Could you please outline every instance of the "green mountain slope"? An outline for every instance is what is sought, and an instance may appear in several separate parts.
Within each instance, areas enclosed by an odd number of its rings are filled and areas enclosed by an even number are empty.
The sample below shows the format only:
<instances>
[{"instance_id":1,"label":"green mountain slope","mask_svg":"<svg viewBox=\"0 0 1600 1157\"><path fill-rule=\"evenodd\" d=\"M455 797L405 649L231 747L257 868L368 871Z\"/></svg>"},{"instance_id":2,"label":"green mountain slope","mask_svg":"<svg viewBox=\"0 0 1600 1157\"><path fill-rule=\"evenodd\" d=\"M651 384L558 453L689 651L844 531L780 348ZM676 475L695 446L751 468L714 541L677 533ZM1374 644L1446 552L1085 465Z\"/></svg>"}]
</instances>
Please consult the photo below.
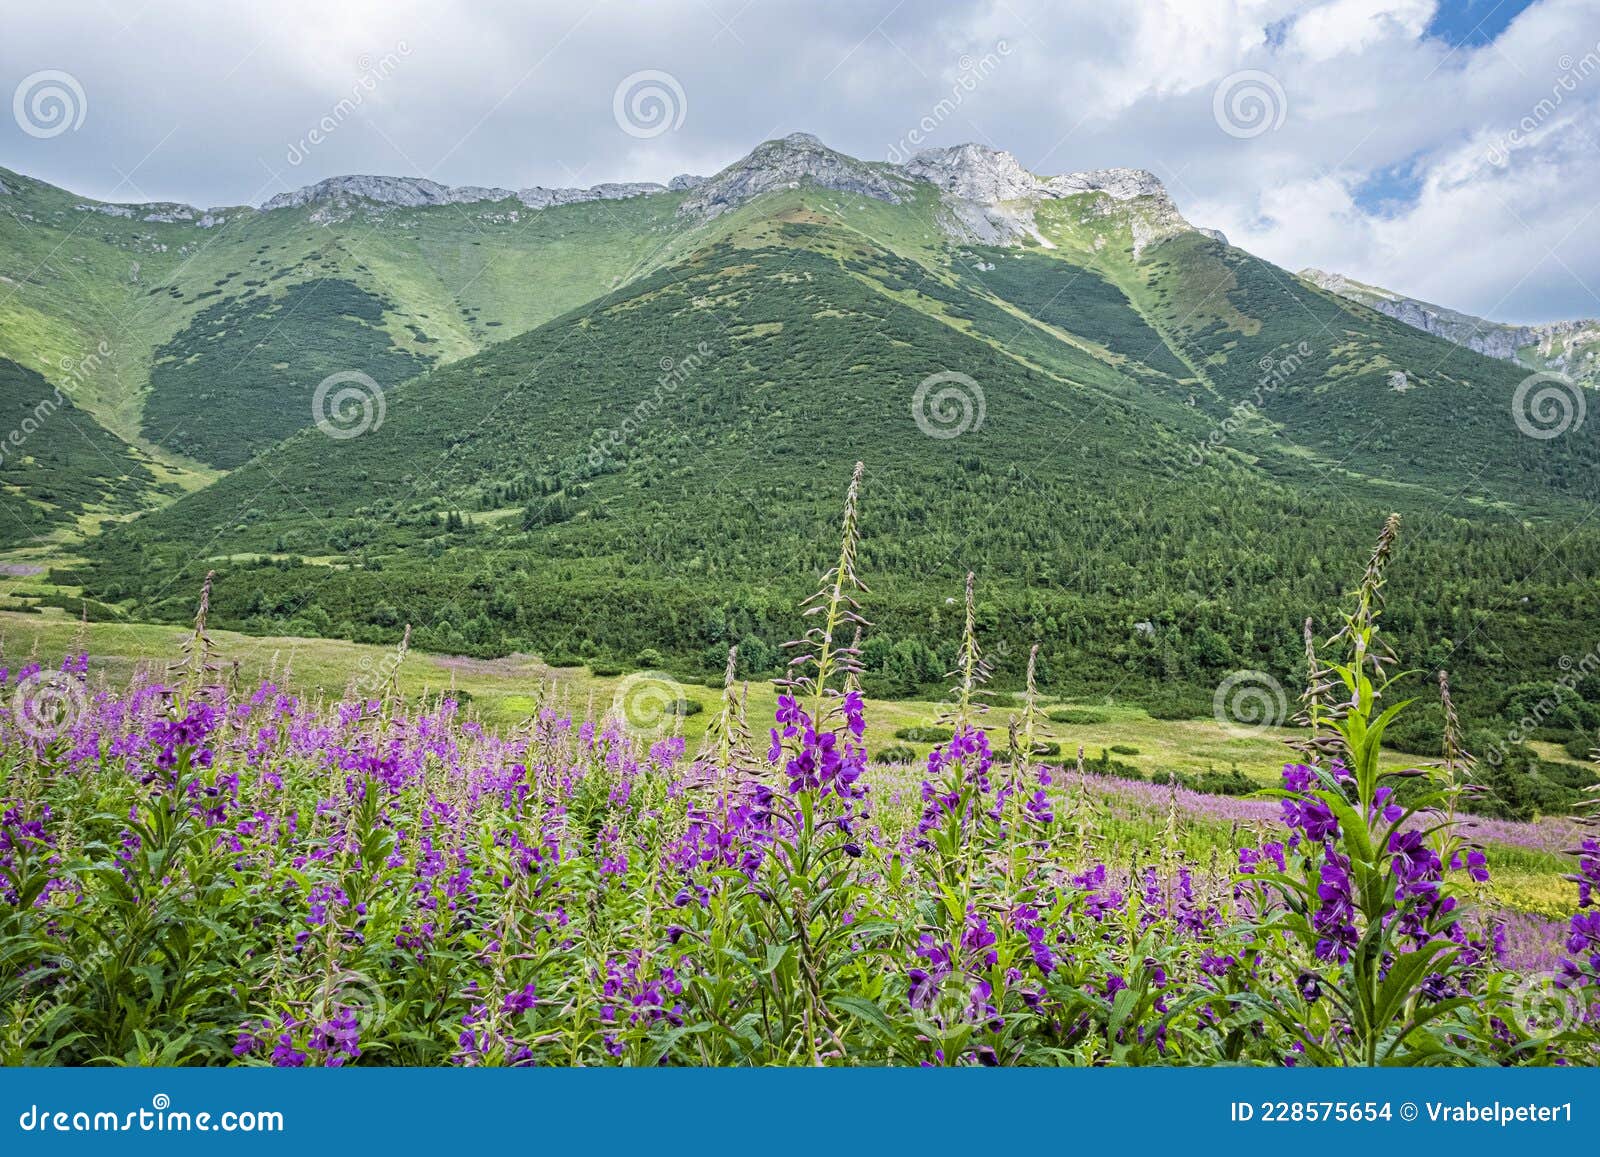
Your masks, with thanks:
<instances>
[{"instance_id":1,"label":"green mountain slope","mask_svg":"<svg viewBox=\"0 0 1600 1157\"><path fill-rule=\"evenodd\" d=\"M70 537L106 518L124 517L164 499L174 498L182 491L164 469L128 446L37 373L0 357L0 548Z\"/></svg>"},{"instance_id":2,"label":"green mountain slope","mask_svg":"<svg viewBox=\"0 0 1600 1157\"><path fill-rule=\"evenodd\" d=\"M515 201L420 207L362 201L300 205L262 212L244 206L200 214L183 206L103 205L0 168L0 354L61 385L64 371L104 344L113 352L75 384L79 405L116 434L158 459L208 478L207 466L229 468L312 420L310 390L329 372L360 371L387 387L431 364L467 356L587 301L649 266L666 240L682 230L674 215L678 194L551 206L536 212Z\"/></svg>"},{"instance_id":3,"label":"green mountain slope","mask_svg":"<svg viewBox=\"0 0 1600 1157\"><path fill-rule=\"evenodd\" d=\"M191 611L185 592L208 567L222 569L214 612L227 624L381 640L410 621L422 646L484 654L520 649L631 658L649 648L711 673L735 641L753 672L776 665L790 607L829 563L839 491L854 459L869 463L862 570L874 587L869 676L884 691L935 682L950 660L958 619L939 611L971 568L983 575L985 624L995 635L1044 643L1056 685L1205 688L1237 666L1293 672L1302 617L1331 610L1385 512L1400 507L1416 528L1395 571L1392 620L1412 653L1462 669L1465 687L1513 648L1530 663L1567 645L1580 590L1600 576L1600 535L1582 526L1564 471L1535 462L1527 479L1479 466L1517 438L1479 421L1480 446L1419 453L1317 427L1344 405L1445 440L1452 415L1410 416L1414 396L1370 388L1348 352L1304 363L1304 377L1219 449L1190 462L1264 350L1295 346L1315 305L1330 329L1352 317L1313 292L1310 303L1271 295L1235 250L1183 238L1133 252L1059 248L1024 253L931 250L925 264L875 243L829 208L837 194L802 190L770 194L727 223L715 244L533 331L397 388L382 426L345 441L309 429L179 504L105 536L83 578L92 592L144 615L177 618ZM1359 334L1365 360L1456 354L1472 359L1430 387L1508 399L1505 383L1480 373L1483 359L1399 327ZM935 375L960 404L924 423L958 437L929 437L913 409L919 385ZM1559 542L1507 509L1527 497L1563 521ZM1191 281L1196 264L1228 283L1209 298ZM1026 649L997 653L1001 673L1015 677ZM1592 438L1570 449L1575 461L1593 461ZM1209 315L1181 304L1188 296L1217 302ZM1532 570L1553 549L1563 566Z\"/></svg>"},{"instance_id":4,"label":"green mountain slope","mask_svg":"<svg viewBox=\"0 0 1600 1157\"><path fill-rule=\"evenodd\" d=\"M399 178L339 178L253 208L184 219L181 208L98 206L6 173L0 206L0 353L40 375L18 397L71 373L79 412L98 421L116 469L63 464L69 498L40 493L41 475L15 483L20 527L42 525L49 542L96 532L61 581L136 616L184 620L201 574L218 569L217 621L252 631L393 640L408 621L422 647L488 656L522 648L716 673L733 642L754 674L777 669L793 603L828 565L841 483L858 457L869 465L863 568L873 586L867 678L882 692L934 685L952 661L956 622L946 602L976 568L1001 678L1015 678L1029 640L1043 643L1049 684L1091 694L1130 686L1208 714L1210 689L1235 668L1260 668L1294 683L1304 616L1327 614L1390 509L1407 515L1406 547L1395 567L1391 622L1407 655L1455 671L1462 696L1490 695L1508 667L1543 679L1578 634L1600 637L1590 595L1600 567L1600 443L1593 423L1534 438L1515 410L1522 371L1323 290L1191 227L1150 174L1124 168L1037 178L1005 154L972 146L922 153L902 166L861 163L798 134L766 144L708 180L571 192L456 189ZM311 426L318 383L357 372L387 393L345 438Z\"/></svg>"},{"instance_id":5,"label":"green mountain slope","mask_svg":"<svg viewBox=\"0 0 1600 1157\"><path fill-rule=\"evenodd\" d=\"M1538 511L1568 501L1600 500L1600 443L1591 427L1548 439L1530 436L1519 424L1515 392L1526 371L1419 331L1313 287L1257 258L1195 234L1161 245L1141 267L1164 330L1215 387L1196 404L1219 430L1243 409L1245 418L1270 424L1271 434L1323 471L1360 472L1370 477ZM1214 287L1204 301L1193 301L1195 288Z\"/></svg>"},{"instance_id":6,"label":"green mountain slope","mask_svg":"<svg viewBox=\"0 0 1600 1157\"><path fill-rule=\"evenodd\" d=\"M1600 387L1600 320L1590 319L1519 325L1492 321L1359 282L1345 276L1307 268L1297 274L1302 280L1411 326L1496 359L1513 362L1527 371L1557 373L1585 387Z\"/></svg>"}]
</instances>

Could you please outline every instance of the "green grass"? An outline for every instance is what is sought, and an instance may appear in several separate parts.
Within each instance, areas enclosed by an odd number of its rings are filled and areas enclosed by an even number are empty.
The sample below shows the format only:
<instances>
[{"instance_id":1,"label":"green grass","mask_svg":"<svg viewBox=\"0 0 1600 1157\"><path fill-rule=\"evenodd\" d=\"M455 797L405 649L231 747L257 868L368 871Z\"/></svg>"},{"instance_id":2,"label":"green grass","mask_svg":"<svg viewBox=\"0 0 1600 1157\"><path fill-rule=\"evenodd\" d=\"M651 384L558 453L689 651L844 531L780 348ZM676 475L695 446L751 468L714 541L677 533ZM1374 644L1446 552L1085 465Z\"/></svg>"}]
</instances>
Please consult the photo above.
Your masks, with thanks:
<instances>
[{"instance_id":1,"label":"green grass","mask_svg":"<svg viewBox=\"0 0 1600 1157\"><path fill-rule=\"evenodd\" d=\"M1346 430L1243 441L1255 454L1217 453L1196 469L1171 470L1210 426L1197 395L1244 388L1260 350L1298 343L1310 322L1255 264L1213 243L1178 238L1133 259L1111 247L1027 256L992 287L1055 318L1043 328L1020 321L978 273L922 264L836 222L827 194L795 190L732 214L709 246L529 333L395 389L381 430L341 443L307 430L196 495L97 541L74 581L135 617L181 619L205 568L218 565L217 622L263 634L321 634L379 643L411 621L421 647L489 656L520 650L622 662L651 646L696 678L716 674L731 643L743 644L750 673L774 672L792 604L824 566L841 483L857 457L868 463L861 567L875 588L866 680L876 694L907 697L937 683L953 657L955 620L939 611L975 569L1002 685L1015 685L1028 644L1041 643L1048 691L1090 690L1156 705L1173 697L1204 704L1232 670L1259 669L1296 684L1303 618L1330 614L1389 508L1409 516L1392 584L1397 645L1430 668L1448 663L1468 713L1492 714L1507 651L1530 677L1569 649L1573 630L1600 624L1582 591L1600 576L1600 531L1569 523L1559 476L1490 469L1478 483L1509 499L1540 485L1551 523L1473 503L1456 478L1478 473L1482 455L1514 458L1515 429L1471 439L1440 431L1452 414L1408 415L1413 437L1441 449L1418 455L1403 493L1389 480L1385 456L1345 451ZM1206 381L1170 376L1131 355L1149 335L1183 330L1164 291L1218 271L1249 292L1191 320L1173 350L1207 363ZM985 390L985 422L955 440L924 438L909 411L918 381L954 370ZM1029 276L1053 294L1081 295L1088 338L1076 345L1049 336L1071 317L1027 295ZM1376 407L1352 381L1326 382L1327 360L1306 363L1307 396ZM1373 333L1368 343L1389 360L1454 348L1400 329ZM695 364L664 391L662 358ZM1313 464L1337 452L1347 465L1331 478ZM1515 586L1529 601L1508 614L1503 593Z\"/></svg>"},{"instance_id":2,"label":"green grass","mask_svg":"<svg viewBox=\"0 0 1600 1157\"><path fill-rule=\"evenodd\" d=\"M1275 780L1295 731L1276 727L1256 735L1230 736L1212 720L1160 721L1132 703L1096 703L1093 708L1105 721L1087 726L1044 724L1070 763L1080 744L1091 761L1116 744L1137 746L1138 755L1115 755L1147 777L1162 770L1193 774L1234 767L1264 783ZM400 686L407 697L454 688L469 693L468 711L490 725L511 728L525 722L543 704L584 714L592 702L603 712L630 671L601 677L586 667L554 669L530 654L487 660L412 651L403 664ZM116 686L126 682L140 663L176 662L190 631L178 625L91 622L86 626L57 608L37 614L0 611L0 661L12 665L33 654L52 661L74 649L88 650L92 667ZM255 637L213 628L210 632L228 671L236 661L245 686L270 676L300 693L335 697L393 655L394 648L326 639L283 636ZM899 731L935 727L943 705L937 700L868 699L868 747L905 746L924 759L933 744L896 738ZM720 691L683 684L683 697L705 703L704 711L681 717L679 733L696 745L719 709ZM776 706L776 692L768 682L750 682L749 717L753 731L763 735ZM1004 744L1009 719L1021 709L1014 696L996 700L984 720L998 744ZM0 578L0 597L9 597L15 588L39 588L39 577ZM1396 767L1406 758L1395 754Z\"/></svg>"},{"instance_id":3,"label":"green grass","mask_svg":"<svg viewBox=\"0 0 1600 1157\"><path fill-rule=\"evenodd\" d=\"M79 405L109 430L180 473L208 474L185 451L204 450L225 465L237 464L220 437L203 437L206 421L218 422L195 398L228 400L284 378L314 384L323 376L291 355L309 347L383 381L396 357L425 362L457 360L542 323L649 268L684 229L674 217L679 195L529 210L517 203L409 210L390 207L317 219L315 206L263 214L237 209L217 228L131 219L78 209L95 202L0 168L9 195L0 196L0 358L9 358L58 384L73 379ZM309 405L228 414L242 443L255 449L310 418ZM219 306L243 297L273 314L241 332ZM111 354L76 372L104 341ZM167 440L173 428L202 430L187 439ZM359 334L337 319L359 317ZM370 301L382 302L382 315L373 316Z\"/></svg>"},{"instance_id":4,"label":"green grass","mask_svg":"<svg viewBox=\"0 0 1600 1157\"><path fill-rule=\"evenodd\" d=\"M29 477L10 542L41 536L29 557L63 568L62 583L129 618L182 621L204 570L219 569L217 621L253 633L393 641L408 620L424 647L486 657L523 650L622 664L649 646L693 679L714 675L734 642L754 676L775 672L791 606L825 558L841 482L856 457L868 462L863 569L875 586L866 685L882 697L928 695L954 654L953 618L940 612L973 568L1002 686L1015 686L1028 644L1041 643L1048 692L1113 696L1181 716L1238 668L1297 682L1302 619L1331 612L1383 514L1399 508L1408 518L1393 585L1395 642L1425 669L1448 664L1473 723L1496 717L1501 673L1543 679L1576 634L1600 635L1588 590L1600 577L1600 533L1582 522L1583 502L1600 496L1596 426L1538 445L1505 420L1517 372L1312 290L1283 272L1195 234L1134 251L1134 223L1153 206L1086 195L1040 206L1041 244L1010 250L948 243L932 189L897 205L809 187L777 191L703 224L677 215L677 194L531 211L510 202L411 210L365 205L241 214L214 231L84 213L70 194L9 174L0 219L0 351L51 379L108 332L114 349L76 394L85 412L137 447L126 469L61 478L78 492L52 504ZM269 445L311 418L307 392L328 371L359 368L383 383L427 363L432 371L393 390L383 429L337 445L312 430ZM925 376L955 371L985 389L985 424L950 442L924 438L910 418L910 395ZM1187 458L1258 386L1261 362L1304 344L1313 351L1200 465ZM710 356L661 400L662 359L682 364L704 342ZM658 402L596 469L588 462L596 441ZM179 448L227 466L264 447L265 459L220 479ZM1420 386L1401 397L1385 388L1389 369L1407 366ZM177 506L118 525L187 491Z\"/></svg>"}]
</instances>

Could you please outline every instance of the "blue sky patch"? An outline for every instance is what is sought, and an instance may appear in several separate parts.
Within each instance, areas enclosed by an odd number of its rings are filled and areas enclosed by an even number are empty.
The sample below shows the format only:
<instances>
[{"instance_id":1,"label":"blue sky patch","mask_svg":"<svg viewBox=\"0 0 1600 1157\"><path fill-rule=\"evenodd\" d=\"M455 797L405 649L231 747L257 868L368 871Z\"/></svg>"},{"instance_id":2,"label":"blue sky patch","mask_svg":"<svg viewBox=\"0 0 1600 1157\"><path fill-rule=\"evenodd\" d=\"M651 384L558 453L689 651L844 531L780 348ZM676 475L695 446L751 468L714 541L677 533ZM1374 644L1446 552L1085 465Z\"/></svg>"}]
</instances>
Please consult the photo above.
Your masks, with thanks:
<instances>
[{"instance_id":1,"label":"blue sky patch","mask_svg":"<svg viewBox=\"0 0 1600 1157\"><path fill-rule=\"evenodd\" d=\"M1418 157L1412 157L1400 163L1370 172L1352 194L1356 204L1364 213L1388 217L1407 209L1415 203L1424 178L1424 171Z\"/></svg>"},{"instance_id":2,"label":"blue sky patch","mask_svg":"<svg viewBox=\"0 0 1600 1157\"><path fill-rule=\"evenodd\" d=\"M1532 5L1537 0L1442 0L1433 18L1424 32L1425 37L1443 41L1453 47L1475 48L1492 43L1517 15Z\"/></svg>"}]
</instances>

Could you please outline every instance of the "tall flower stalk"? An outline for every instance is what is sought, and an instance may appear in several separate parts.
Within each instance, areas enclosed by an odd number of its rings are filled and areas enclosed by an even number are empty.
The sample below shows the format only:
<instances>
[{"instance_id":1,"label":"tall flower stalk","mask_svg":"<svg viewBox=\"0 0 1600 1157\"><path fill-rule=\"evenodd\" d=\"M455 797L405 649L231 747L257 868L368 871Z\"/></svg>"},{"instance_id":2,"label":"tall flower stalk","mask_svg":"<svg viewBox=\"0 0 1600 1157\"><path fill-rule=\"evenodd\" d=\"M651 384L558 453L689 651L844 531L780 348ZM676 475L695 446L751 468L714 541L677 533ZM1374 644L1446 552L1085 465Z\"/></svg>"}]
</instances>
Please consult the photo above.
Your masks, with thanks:
<instances>
[{"instance_id":1,"label":"tall flower stalk","mask_svg":"<svg viewBox=\"0 0 1600 1157\"><path fill-rule=\"evenodd\" d=\"M758 803L773 819L772 849L763 859L752 917L773 967L770 1002L779 1012L785 1044L798 1032L798 1053L817 1064L826 1046L838 1044L838 1012L830 1004L838 968L846 961L848 941L863 934L846 919L859 900L853 864L864 852L855 827L865 818L865 785L859 781L866 765L864 699L852 680L859 672L859 632L870 625L861 614L857 595L869 591L856 573L859 493L865 466L857 462L846 494L838 558L819 590L801 603L803 617L820 620L789 646L799 651L782 681L768 759L781 770L785 791L763 793ZM843 630L852 630L855 640L846 647L837 642Z\"/></svg>"},{"instance_id":2,"label":"tall flower stalk","mask_svg":"<svg viewBox=\"0 0 1600 1157\"><path fill-rule=\"evenodd\" d=\"M1393 654L1379 636L1386 568L1398 538L1399 516L1388 518L1340 628L1323 650L1334 658L1312 662L1311 686L1341 689L1342 700L1326 705L1319 689L1306 697L1314 740L1324 732L1332 742L1315 747L1328 761L1289 765L1279 795L1290 836L1284 851L1241 853L1241 883L1257 891L1260 916L1252 930L1253 954L1272 960L1279 974L1297 974L1296 984L1275 997L1254 988L1233 999L1276 1021L1293 1035L1304 1056L1315 1063L1350 1062L1368 1065L1416 1062L1451 1051L1448 1034L1430 1032L1430 1027L1467 1003L1465 978L1480 954L1459 920L1458 899L1445 877L1452 864L1446 817L1450 787L1437 770L1384 771L1380 760L1382 736L1410 701L1380 705L1395 680ZM1481 859L1460 865L1475 877L1488 876ZM1288 858L1275 870L1272 858Z\"/></svg>"}]
</instances>

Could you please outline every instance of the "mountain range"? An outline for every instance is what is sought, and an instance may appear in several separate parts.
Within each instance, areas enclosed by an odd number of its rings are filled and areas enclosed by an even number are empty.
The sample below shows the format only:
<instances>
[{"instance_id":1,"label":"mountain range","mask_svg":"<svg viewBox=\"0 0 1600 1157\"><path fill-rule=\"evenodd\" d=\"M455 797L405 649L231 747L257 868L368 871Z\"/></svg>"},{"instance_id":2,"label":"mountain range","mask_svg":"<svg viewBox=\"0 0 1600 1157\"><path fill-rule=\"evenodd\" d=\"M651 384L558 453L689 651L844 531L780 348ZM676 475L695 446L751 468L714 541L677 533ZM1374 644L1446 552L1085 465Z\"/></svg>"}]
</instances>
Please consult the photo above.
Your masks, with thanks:
<instances>
[{"instance_id":1,"label":"mountain range","mask_svg":"<svg viewBox=\"0 0 1600 1157\"><path fill-rule=\"evenodd\" d=\"M943 675L958 623L945 606L968 568L980 572L984 628L1014 649L995 655L1002 677L1040 640L1057 683L1195 697L1233 667L1294 677L1302 619L1329 612L1386 512L1398 508L1415 528L1395 572L1392 619L1417 660L1475 673L1552 666L1589 622L1600 537L1585 520L1600 495L1600 444L1580 414L1553 432L1519 390L1530 369L1560 368L1592 382L1592 328L1527 335L1325 275L1288 273L1189 223L1153 175L1127 168L1038 177L1006 153L972 144L920 153L902 165L857 160L797 133L762 145L717 175L583 189L452 188L410 177L336 177L248 208L104 205L0 169L0 405L22 425L53 390L59 401L0 462L0 546L55 566L52 576L105 614L173 620L188 616L200 574L219 570L214 620L247 629L389 640L409 621L421 646L489 656L515 649L715 671L734 642L752 673L775 668L795 600L825 568L849 464L868 462L862 569L874 587L868 678L887 693L926 687Z\"/></svg>"},{"instance_id":2,"label":"mountain range","mask_svg":"<svg viewBox=\"0 0 1600 1157\"><path fill-rule=\"evenodd\" d=\"M1302 270L1299 276L1324 289L1360 303L1414 327L1493 358L1514 362L1532 371L1557 373L1590 388L1600 387L1600 319L1574 320L1528 325L1517 325L1494 322L1359 282L1344 276L1310 268Z\"/></svg>"}]
</instances>

